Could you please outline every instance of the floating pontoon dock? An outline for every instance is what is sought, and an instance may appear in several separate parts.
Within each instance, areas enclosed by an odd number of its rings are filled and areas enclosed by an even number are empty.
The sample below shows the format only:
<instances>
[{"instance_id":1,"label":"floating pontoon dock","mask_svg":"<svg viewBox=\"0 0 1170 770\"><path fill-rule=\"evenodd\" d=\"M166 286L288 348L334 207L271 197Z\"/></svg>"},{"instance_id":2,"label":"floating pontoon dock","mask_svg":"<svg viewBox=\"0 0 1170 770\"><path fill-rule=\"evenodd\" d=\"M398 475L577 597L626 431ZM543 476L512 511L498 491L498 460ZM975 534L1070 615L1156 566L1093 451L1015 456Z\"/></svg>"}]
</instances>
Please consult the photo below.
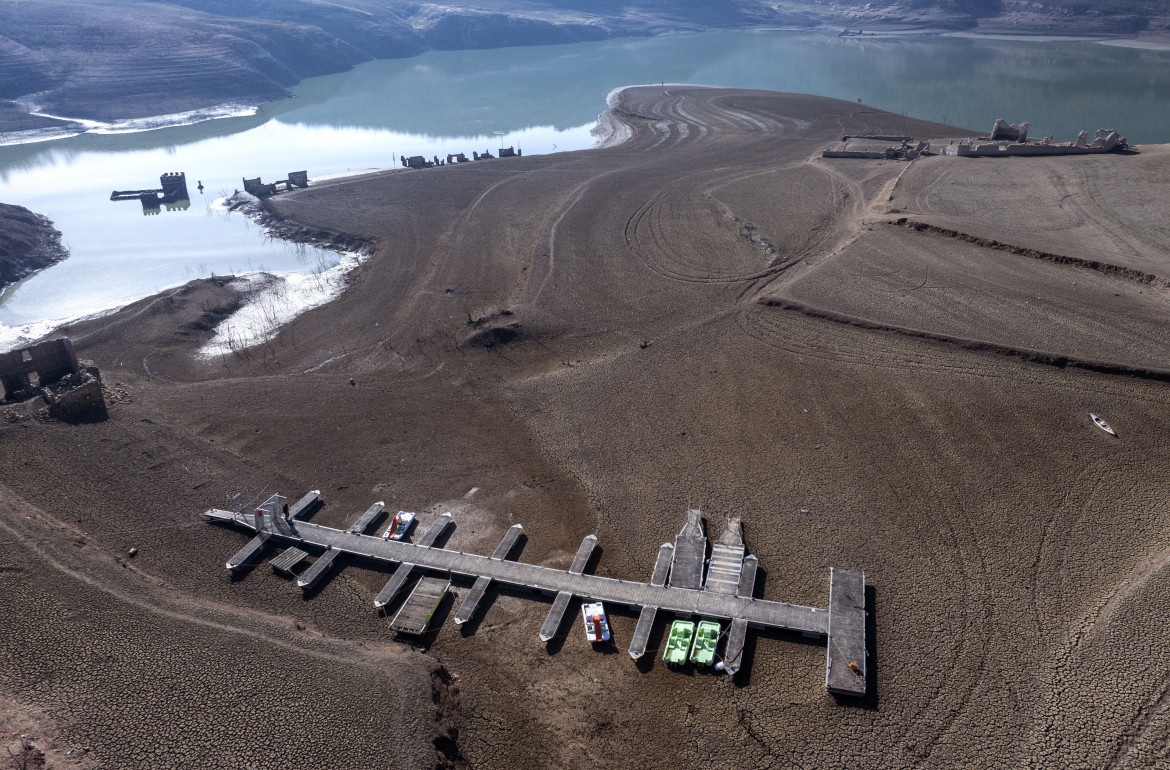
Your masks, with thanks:
<instances>
[{"instance_id":1,"label":"floating pontoon dock","mask_svg":"<svg viewBox=\"0 0 1170 770\"><path fill-rule=\"evenodd\" d=\"M632 658L644 656L655 615L659 610L731 621L723 662L729 675L739 671L748 627L786 629L828 639L826 681L829 691L852 695L866 694L865 581L861 572L831 568L828 610L753 598L757 559L745 555L740 520L731 516L712 550L709 568L705 570L706 542L698 509L687 510L687 521L674 544L662 544L649 584L585 574L585 568L597 542L595 534L584 538L568 571L508 559L522 532L521 524L511 526L491 557L433 546L450 522L450 514L442 514L415 544L363 534L379 517L383 503L374 504L346 531L297 520L319 502L316 490L297 501L284 519L277 494L250 514L213 509L204 512L209 520L229 523L254 531L257 535L226 564L229 569L239 569L255 559L269 540L303 552L307 546L323 552L297 582L306 590L322 578L342 553L399 565L374 602L377 608L390 603L414 570L463 575L475 580L455 614L457 624L471 620L492 581L556 596L539 635L546 642L556 635L573 596L641 608L629 649ZM431 599L430 593L416 601L408 600L391 626L406 631L421 627L412 614ZM290 570L303 558L286 550L273 561ZM428 582L424 593L438 590ZM410 617L399 619L410 606Z\"/></svg>"}]
</instances>

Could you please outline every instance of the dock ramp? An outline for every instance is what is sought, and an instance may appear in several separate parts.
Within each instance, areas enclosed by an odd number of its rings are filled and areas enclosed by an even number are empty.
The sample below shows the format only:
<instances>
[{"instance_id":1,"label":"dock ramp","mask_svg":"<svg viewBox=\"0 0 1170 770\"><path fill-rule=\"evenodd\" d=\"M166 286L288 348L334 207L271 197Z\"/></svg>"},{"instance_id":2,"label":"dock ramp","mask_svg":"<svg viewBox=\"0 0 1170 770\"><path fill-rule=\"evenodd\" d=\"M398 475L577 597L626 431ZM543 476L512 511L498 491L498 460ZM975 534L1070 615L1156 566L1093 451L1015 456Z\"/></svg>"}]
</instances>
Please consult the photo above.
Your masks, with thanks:
<instances>
[{"instance_id":1,"label":"dock ramp","mask_svg":"<svg viewBox=\"0 0 1170 770\"><path fill-rule=\"evenodd\" d=\"M688 509L686 522L675 539L673 555L670 572L669 583L672 587L697 590L703 587L703 569L706 558L706 541L699 509Z\"/></svg>"},{"instance_id":2,"label":"dock ramp","mask_svg":"<svg viewBox=\"0 0 1170 770\"><path fill-rule=\"evenodd\" d=\"M391 629L404 633L420 635L426 631L434 614L450 587L450 580L430 577L420 579L404 604L390 624Z\"/></svg>"},{"instance_id":3,"label":"dock ramp","mask_svg":"<svg viewBox=\"0 0 1170 770\"><path fill-rule=\"evenodd\" d=\"M308 553L296 547L290 547L285 549L282 553L270 560L270 564L274 570L286 574L290 574L295 567L308 557Z\"/></svg>"}]
</instances>

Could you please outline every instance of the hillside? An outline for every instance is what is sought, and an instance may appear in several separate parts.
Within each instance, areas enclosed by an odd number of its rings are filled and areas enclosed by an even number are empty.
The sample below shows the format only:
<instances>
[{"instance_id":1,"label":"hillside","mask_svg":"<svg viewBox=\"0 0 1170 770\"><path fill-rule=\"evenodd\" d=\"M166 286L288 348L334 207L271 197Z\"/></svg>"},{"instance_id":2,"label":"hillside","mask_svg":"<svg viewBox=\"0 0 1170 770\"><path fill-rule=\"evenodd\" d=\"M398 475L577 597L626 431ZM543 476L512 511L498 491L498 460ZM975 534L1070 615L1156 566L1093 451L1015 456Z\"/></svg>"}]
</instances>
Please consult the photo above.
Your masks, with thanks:
<instances>
[{"instance_id":1,"label":"hillside","mask_svg":"<svg viewBox=\"0 0 1170 770\"><path fill-rule=\"evenodd\" d=\"M1102 8L1077 0L1046 4L1007 0L900 0L896 2L801 0L779 3L748 0L714 3L657 0L585 2L581 0L485 0L472 7L451 3L418 4L392 0L351 0L346 5L305 0L19 0L0 0L0 133L42 127L28 112L99 121L113 121L199 110L225 104L254 105L286 96L288 87L307 77L339 72L369 59L409 57L425 51L549 44L715 28L779 26L886 29L925 28L1025 33L1134 35L1165 33L1170 17L1167 0L1126 0Z\"/></svg>"}]
</instances>

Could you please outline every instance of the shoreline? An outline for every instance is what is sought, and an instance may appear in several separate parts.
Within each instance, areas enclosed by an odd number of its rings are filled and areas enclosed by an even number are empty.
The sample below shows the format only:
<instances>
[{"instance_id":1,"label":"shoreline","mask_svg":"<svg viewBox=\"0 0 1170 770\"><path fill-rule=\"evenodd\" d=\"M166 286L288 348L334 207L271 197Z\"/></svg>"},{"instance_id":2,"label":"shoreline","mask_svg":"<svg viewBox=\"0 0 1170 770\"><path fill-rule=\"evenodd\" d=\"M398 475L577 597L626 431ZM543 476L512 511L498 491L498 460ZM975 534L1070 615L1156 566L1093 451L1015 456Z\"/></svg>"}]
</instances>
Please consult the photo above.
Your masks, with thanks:
<instances>
[{"instance_id":1,"label":"shoreline","mask_svg":"<svg viewBox=\"0 0 1170 770\"><path fill-rule=\"evenodd\" d=\"M106 122L51 114L46 112L28 111L28 115L61 122L57 125L11 132L0 132L0 147L34 143L69 138L86 134L111 135L137 133L186 126L228 118L249 117L258 113L263 103L250 104L234 102L230 102L210 107L181 112Z\"/></svg>"},{"instance_id":2,"label":"shoreline","mask_svg":"<svg viewBox=\"0 0 1170 770\"><path fill-rule=\"evenodd\" d=\"M315 271L282 274L259 271L234 276L228 285L242 295L239 307L222 319L210 330L213 336L194 355L202 362L237 354L271 340L282 328L305 312L335 300L343 294L354 273L376 251L373 244L342 234L307 227L274 213L259 199L247 193L241 192L216 202L226 211L244 216L260 227L266 236L322 249L340 255L337 264L327 267L321 264ZM328 180L349 180L369 175L371 169L326 176Z\"/></svg>"}]
</instances>

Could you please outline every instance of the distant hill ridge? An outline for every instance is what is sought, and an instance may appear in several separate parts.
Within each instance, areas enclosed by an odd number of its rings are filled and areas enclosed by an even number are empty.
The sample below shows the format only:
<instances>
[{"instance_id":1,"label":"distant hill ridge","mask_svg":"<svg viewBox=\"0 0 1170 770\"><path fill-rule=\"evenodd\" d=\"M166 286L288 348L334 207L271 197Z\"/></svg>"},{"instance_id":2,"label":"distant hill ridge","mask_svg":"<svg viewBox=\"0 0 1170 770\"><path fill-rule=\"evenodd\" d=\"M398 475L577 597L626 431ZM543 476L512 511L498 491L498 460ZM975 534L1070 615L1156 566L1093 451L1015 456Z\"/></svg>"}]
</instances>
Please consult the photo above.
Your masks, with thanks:
<instances>
[{"instance_id":1,"label":"distant hill ridge","mask_svg":"<svg viewBox=\"0 0 1170 770\"><path fill-rule=\"evenodd\" d=\"M1013 0L912 0L867 2L730 0L722 2L650 0L478 0L473 7L452 3L410 3L397 0L133 0L0 0L0 132L42 127L27 111L105 122L175 113L230 103L256 104L286 96L288 87L307 77L335 73L371 59L408 57L427 51L564 43L676 31L765 26L831 26L854 29L926 27L1015 33L1149 35L1170 34L1170 0L1116 0L1106 5L1077 0L1054 3Z\"/></svg>"}]
</instances>

